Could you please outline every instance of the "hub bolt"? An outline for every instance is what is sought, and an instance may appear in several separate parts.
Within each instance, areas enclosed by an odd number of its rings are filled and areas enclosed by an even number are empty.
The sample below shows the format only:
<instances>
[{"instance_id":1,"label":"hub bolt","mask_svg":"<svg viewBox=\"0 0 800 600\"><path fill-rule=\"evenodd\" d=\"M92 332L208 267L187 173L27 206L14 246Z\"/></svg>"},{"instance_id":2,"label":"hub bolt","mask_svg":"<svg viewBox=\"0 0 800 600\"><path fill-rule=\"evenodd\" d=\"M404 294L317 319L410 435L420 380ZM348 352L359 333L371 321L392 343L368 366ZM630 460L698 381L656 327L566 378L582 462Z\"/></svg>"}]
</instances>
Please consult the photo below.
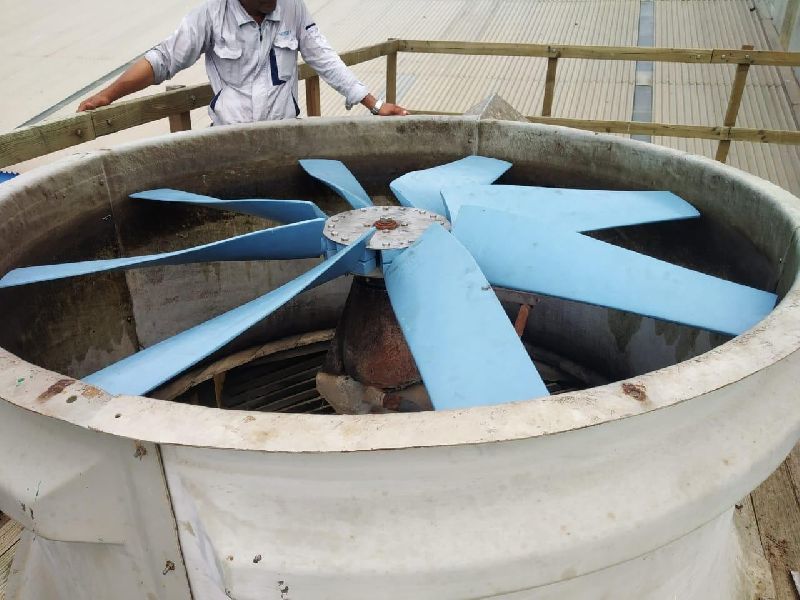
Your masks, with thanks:
<instances>
[{"instance_id":1,"label":"hub bolt","mask_svg":"<svg viewBox=\"0 0 800 600\"><path fill-rule=\"evenodd\" d=\"M398 225L397 221L393 219L389 218L379 218L374 224L375 228L381 231L391 231L397 229Z\"/></svg>"}]
</instances>

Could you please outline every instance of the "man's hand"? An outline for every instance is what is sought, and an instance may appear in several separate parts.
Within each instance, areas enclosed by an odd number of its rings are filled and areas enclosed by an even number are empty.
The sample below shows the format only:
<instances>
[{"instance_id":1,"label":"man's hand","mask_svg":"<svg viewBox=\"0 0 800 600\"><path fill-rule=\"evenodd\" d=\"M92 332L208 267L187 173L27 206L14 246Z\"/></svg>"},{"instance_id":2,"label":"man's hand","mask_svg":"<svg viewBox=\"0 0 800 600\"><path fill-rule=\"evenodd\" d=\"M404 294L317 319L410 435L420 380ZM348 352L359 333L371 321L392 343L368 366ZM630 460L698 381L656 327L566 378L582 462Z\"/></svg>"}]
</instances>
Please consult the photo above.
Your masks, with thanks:
<instances>
[{"instance_id":1,"label":"man's hand","mask_svg":"<svg viewBox=\"0 0 800 600\"><path fill-rule=\"evenodd\" d=\"M101 92L82 101L78 107L77 112L81 112L96 109L111 104L112 99L102 92Z\"/></svg>"},{"instance_id":2,"label":"man's hand","mask_svg":"<svg viewBox=\"0 0 800 600\"><path fill-rule=\"evenodd\" d=\"M410 113L404 108L396 104L388 103L384 103L380 109L378 115L381 116L406 116Z\"/></svg>"},{"instance_id":3,"label":"man's hand","mask_svg":"<svg viewBox=\"0 0 800 600\"><path fill-rule=\"evenodd\" d=\"M406 116L410 114L406 109L396 104L384 102L378 112L378 116ZM372 112L378 101L372 94L369 94L362 99L361 104Z\"/></svg>"},{"instance_id":4,"label":"man's hand","mask_svg":"<svg viewBox=\"0 0 800 600\"><path fill-rule=\"evenodd\" d=\"M96 94L86 99L80 103L77 112L96 109L108 105L122 97L141 90L154 83L154 73L151 65L145 58L141 58L130 67L114 82Z\"/></svg>"}]
</instances>

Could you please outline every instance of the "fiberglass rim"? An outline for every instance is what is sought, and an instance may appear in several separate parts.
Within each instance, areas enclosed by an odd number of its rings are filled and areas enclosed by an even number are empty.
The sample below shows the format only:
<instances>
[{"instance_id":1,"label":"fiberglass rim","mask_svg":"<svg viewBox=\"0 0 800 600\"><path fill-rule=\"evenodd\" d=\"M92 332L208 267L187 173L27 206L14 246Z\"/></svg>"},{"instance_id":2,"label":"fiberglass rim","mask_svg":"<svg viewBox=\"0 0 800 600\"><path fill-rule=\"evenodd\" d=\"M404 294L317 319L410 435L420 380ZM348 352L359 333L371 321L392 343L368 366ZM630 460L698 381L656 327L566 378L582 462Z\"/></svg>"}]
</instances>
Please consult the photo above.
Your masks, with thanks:
<instances>
[{"instance_id":1,"label":"fiberglass rim","mask_svg":"<svg viewBox=\"0 0 800 600\"><path fill-rule=\"evenodd\" d=\"M749 332L699 357L625 381L554 397L465 410L393 415L321 416L231 412L139 397L111 397L98 390L71 382L44 401L40 399L66 379L16 358L3 350L0 354L0 397L25 408L110 434L158 443L285 452L333 452L497 442L557 433L639 414L695 398L740 381L774 365L797 350L800 339L800 292L794 280L791 289L768 317ZM595 148L614 144L629 153L643 154L646 161L668 160L686 170L708 170L743 187L754 197L767 196L774 201L776 211L797 231L800 226L798 199L769 183L713 161L667 149L600 135L549 126L502 123L503 129ZM110 153L137 155L148 148L185 142L216 140L210 136L266 135L299 126L293 123L267 123L255 125L185 133L124 146ZM23 193L27 184L52 178L103 158L102 152L69 159L9 182L0 189L0 207ZM303 123L302 128L323 129L345 121L363 136L385 125L377 121L356 122L340 119L325 119ZM451 124L476 130L483 125L472 118L415 117L401 123L405 127L434 122L439 126ZM786 257L800 252L794 239ZM20 378L27 378L25 385L15 385ZM790 268L796 268L792 260L785 261ZM78 401L64 402L74 394ZM388 126L397 130L398 122Z\"/></svg>"}]
</instances>

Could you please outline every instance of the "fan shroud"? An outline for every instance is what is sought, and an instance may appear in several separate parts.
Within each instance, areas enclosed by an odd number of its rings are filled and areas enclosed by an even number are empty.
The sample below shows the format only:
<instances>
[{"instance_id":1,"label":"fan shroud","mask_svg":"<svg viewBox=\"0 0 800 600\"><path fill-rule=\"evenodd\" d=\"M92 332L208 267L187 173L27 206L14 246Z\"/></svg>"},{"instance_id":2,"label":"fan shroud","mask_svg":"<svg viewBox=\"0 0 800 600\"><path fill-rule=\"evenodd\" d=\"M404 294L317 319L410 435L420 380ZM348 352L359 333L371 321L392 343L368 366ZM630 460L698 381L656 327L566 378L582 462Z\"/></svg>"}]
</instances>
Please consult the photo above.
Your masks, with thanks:
<instances>
[{"instance_id":1,"label":"fan shroud","mask_svg":"<svg viewBox=\"0 0 800 600\"><path fill-rule=\"evenodd\" d=\"M25 362L3 352L2 415L18 439L48 433L46 447L28 446L33 470L54 470L70 457L82 489L92 489L92 498L76 502L70 487L42 486L38 500L60 510L37 510L34 525L16 503L33 501L30 478L3 477L0 508L36 532L38 545L57 538L64 553L74 552L87 534L110 540L99 506L118 523L136 522L140 502L157 500L150 490L169 488L176 506L148 510L148 521L119 533L130 563L161 580L166 558L181 572L181 555L165 537L178 534L195 589L214 584L194 579L204 569L185 525L155 527L161 512L204 532L210 549L225 568L219 579L236 597L258 597L239 576L245 574L262 590L282 580L300 594L320 587L347 589L351 598L374 598L375 584L384 583L400 597L474 597L514 588L522 597L574 596L578 589L620 597L635 581L655 599L684 567L696 570L686 597L735 596L737 556L720 556L716 549L729 542L728 510L776 466L797 438L798 427L792 407L798 345L794 281L800 254L790 240L798 224L791 195L734 170L667 150L561 129L460 119L415 119L404 122L274 124L191 134L74 159L0 189L4 248L2 271L19 264L74 259L159 252L255 230L264 222L192 209L133 213L128 194L164 185L226 197L265 197L267 181L276 196L315 199L330 214L346 209L293 163L309 153L343 159L374 197L390 198L373 172L377 155L395 175L477 153L512 160L516 166L507 183L580 187L655 187L674 190L700 207L709 219L697 225L697 247L719 247L720 254L674 252L685 231L612 231L599 234L679 262L706 261L711 272L765 289L776 287L784 299L764 322L747 334L704 353L724 340L561 301L542 301L534 309L529 327L543 345L600 367L613 378L635 376L632 380L548 399L446 413L348 416L285 415L212 410L141 398L107 396L64 375L88 373L132 352L142 340L162 338L206 317L201 310L220 312L292 278L312 265L277 262L268 268L230 264L101 276L82 285L46 284L42 300L22 290L4 293ZM335 325L349 288L345 280L301 297L225 352ZM341 547L287 534L286 521L314 529L337 522L351 552L343 565ZM83 456L109 468L90 480ZM75 537L72 522L84 513L92 528ZM289 548L302 552L303 560L274 563ZM215 511L211 489L226 494L225 510ZM459 552L437 553L442 540L454 540ZM663 557L646 569L635 557ZM107 304L125 308L109 319ZM61 374L44 371L33 364L52 366ZM118 575L111 571L94 575L98 580ZM425 521L423 538L412 524ZM318 568L308 575L308 557Z\"/></svg>"}]
</instances>

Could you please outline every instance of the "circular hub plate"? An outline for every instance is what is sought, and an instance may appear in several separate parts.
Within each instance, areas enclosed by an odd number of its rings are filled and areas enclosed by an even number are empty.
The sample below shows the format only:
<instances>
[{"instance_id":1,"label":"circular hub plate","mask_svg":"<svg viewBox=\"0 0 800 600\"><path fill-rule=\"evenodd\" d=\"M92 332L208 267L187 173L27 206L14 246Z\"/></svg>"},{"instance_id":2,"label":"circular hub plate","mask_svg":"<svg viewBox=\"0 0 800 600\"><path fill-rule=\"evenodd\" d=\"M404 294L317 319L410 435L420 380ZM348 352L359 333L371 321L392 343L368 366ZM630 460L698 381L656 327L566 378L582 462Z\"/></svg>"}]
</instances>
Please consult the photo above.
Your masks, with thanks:
<instances>
[{"instance_id":1,"label":"circular hub plate","mask_svg":"<svg viewBox=\"0 0 800 600\"><path fill-rule=\"evenodd\" d=\"M346 245L352 243L369 228L373 227L377 229L367 246L372 250L404 249L412 245L430 225L437 223L449 230L451 225L447 219L435 213L415 208L391 206L375 206L341 213L328 219L325 225L324 232L325 237L336 243Z\"/></svg>"}]
</instances>

